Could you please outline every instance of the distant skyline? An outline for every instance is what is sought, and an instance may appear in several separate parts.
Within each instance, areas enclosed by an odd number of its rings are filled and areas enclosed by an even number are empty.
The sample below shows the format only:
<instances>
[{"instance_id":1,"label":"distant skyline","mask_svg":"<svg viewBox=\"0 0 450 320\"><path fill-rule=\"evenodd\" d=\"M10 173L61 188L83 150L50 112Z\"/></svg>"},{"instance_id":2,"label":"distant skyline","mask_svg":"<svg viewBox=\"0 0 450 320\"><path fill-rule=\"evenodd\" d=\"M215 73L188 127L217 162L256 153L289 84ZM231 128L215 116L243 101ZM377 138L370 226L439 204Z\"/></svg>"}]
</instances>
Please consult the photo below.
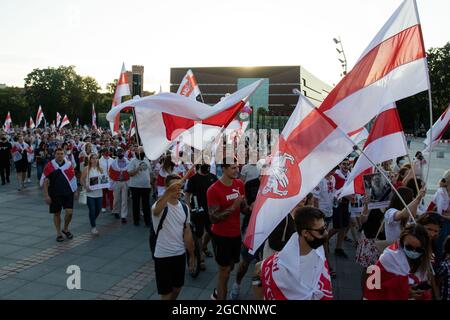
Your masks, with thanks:
<instances>
[{"instance_id":1,"label":"distant skyline","mask_svg":"<svg viewBox=\"0 0 450 320\"><path fill-rule=\"evenodd\" d=\"M20 0L10 1L0 0L0 33L2 41L0 48L0 82L10 86L23 86L25 76L35 68L57 67L61 65L75 65L78 75L95 77L103 91L107 83L118 78L123 61L129 71L134 64L145 66L144 90L159 92L160 84L165 92L169 90L170 67L260 66L281 65L301 65L320 79L332 85L340 80L341 67L333 38L340 37L347 55L349 70L378 31L402 1L398 0L317 0L313 1L293 0L266 1L262 0L239 0L215 1L201 0L181 1L109 0L82 0L78 1L62 0ZM426 48L443 46L450 38L450 0L417 0Z\"/></svg>"}]
</instances>

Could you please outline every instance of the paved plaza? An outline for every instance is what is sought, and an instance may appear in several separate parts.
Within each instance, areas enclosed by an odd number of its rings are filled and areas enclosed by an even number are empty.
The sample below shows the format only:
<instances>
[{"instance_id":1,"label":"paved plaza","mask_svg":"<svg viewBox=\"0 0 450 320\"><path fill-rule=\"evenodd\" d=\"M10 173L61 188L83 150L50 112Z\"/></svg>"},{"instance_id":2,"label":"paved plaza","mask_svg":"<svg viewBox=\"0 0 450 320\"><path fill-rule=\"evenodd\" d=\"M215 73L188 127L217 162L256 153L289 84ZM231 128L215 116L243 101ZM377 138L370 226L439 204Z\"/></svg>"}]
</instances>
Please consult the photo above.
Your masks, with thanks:
<instances>
[{"instance_id":1,"label":"paved plaza","mask_svg":"<svg viewBox=\"0 0 450 320\"><path fill-rule=\"evenodd\" d=\"M105 300L122 299L159 299L156 289L153 262L150 256L148 241L149 230L142 225L138 228L132 224L130 215L128 224L123 225L108 212L101 214L98 219L99 236L91 236L87 206L75 203L73 220L70 228L75 238L58 244L55 240L55 232L52 220L33 171L32 182L23 192L18 193L16 180L12 177L11 184L0 187L0 299L101 299ZM334 296L338 299L361 299L360 280L361 269L354 262L354 247L347 242L344 249L350 254L350 259L346 260L332 255L332 262L337 272L337 278L333 282ZM194 280L186 273L185 284L178 299L208 299L216 283L217 267L213 258L206 258L207 271L203 272ZM450 169L450 145L439 145L432 155L432 166L430 173L427 202L435 191L439 179L445 169ZM81 271L81 289L68 290L66 283L68 276L66 269L72 265L79 266ZM253 267L250 268L241 286L241 299L252 299L251 280ZM411 144L411 154L422 148L422 144L417 140ZM444 152L444 158L437 158L437 151ZM229 284L230 289L235 276L234 271Z\"/></svg>"}]
</instances>

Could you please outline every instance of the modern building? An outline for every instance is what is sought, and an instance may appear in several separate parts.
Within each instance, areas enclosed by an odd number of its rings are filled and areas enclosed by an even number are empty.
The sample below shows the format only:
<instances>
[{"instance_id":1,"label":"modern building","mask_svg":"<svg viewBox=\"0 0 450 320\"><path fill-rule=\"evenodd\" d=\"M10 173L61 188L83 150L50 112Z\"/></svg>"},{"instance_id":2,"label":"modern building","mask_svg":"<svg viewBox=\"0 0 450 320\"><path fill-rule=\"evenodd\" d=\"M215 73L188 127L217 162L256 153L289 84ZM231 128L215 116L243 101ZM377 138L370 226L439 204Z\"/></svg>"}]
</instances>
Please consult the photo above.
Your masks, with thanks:
<instances>
[{"instance_id":1,"label":"modern building","mask_svg":"<svg viewBox=\"0 0 450 320\"><path fill-rule=\"evenodd\" d=\"M129 83L131 95L133 96L137 95L142 96L144 91L143 89L144 75L144 66L138 65L133 65L132 67L132 71L127 71L127 75Z\"/></svg>"},{"instance_id":2,"label":"modern building","mask_svg":"<svg viewBox=\"0 0 450 320\"><path fill-rule=\"evenodd\" d=\"M198 67L171 68L170 81L170 92L176 92L179 86L181 81L189 68L193 71L202 94L201 98L206 103L212 105L218 102L227 93L232 93L259 79L264 79L263 83L253 95L250 99L250 104L254 110L251 122L253 128L258 121L257 117L259 108L266 110L258 113L288 117L294 109L298 100L298 95L292 91L295 89L299 90L313 102L316 106L320 104L331 90L333 88L317 78L301 66L296 66L270 66L248 67Z\"/></svg>"}]
</instances>

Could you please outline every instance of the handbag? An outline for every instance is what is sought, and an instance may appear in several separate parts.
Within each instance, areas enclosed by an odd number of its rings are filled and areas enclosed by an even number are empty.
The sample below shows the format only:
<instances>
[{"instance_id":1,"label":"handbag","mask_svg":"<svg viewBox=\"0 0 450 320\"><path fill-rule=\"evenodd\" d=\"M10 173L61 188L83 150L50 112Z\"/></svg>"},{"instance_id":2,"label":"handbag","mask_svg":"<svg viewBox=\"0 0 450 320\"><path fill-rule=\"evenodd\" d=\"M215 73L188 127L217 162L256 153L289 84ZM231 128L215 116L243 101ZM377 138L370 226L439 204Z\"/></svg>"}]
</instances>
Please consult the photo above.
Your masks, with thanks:
<instances>
[{"instance_id":1,"label":"handbag","mask_svg":"<svg viewBox=\"0 0 450 320\"><path fill-rule=\"evenodd\" d=\"M80 191L78 201L81 205L82 204L86 205L87 203L87 195L85 190L81 190L83 191Z\"/></svg>"}]
</instances>

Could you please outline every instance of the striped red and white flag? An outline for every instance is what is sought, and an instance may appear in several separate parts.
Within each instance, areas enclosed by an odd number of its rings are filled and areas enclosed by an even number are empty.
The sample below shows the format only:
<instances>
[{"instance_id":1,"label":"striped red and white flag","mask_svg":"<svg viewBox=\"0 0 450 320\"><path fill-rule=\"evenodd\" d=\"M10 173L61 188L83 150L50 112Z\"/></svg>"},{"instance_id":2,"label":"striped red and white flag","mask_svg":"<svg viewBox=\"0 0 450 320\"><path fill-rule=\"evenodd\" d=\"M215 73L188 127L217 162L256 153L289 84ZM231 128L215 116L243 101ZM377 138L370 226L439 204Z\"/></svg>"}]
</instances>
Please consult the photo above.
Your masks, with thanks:
<instances>
[{"instance_id":1,"label":"striped red and white flag","mask_svg":"<svg viewBox=\"0 0 450 320\"><path fill-rule=\"evenodd\" d=\"M129 84L129 80L126 73L125 64L123 63L120 76L118 80L115 92L113 98L111 110L122 103L122 97L127 96L131 96ZM115 114L115 118L110 120L110 125L111 131L113 135L117 135L119 131L120 121L120 112Z\"/></svg>"},{"instance_id":2,"label":"striped red and white flag","mask_svg":"<svg viewBox=\"0 0 450 320\"><path fill-rule=\"evenodd\" d=\"M59 113L60 112L57 112L56 117L56 127L59 127L60 126L62 117L61 116Z\"/></svg>"},{"instance_id":3,"label":"striped red and white flag","mask_svg":"<svg viewBox=\"0 0 450 320\"><path fill-rule=\"evenodd\" d=\"M69 119L67 115L65 115L63 119L59 128L61 129L62 128L65 126L70 124L70 123Z\"/></svg>"},{"instance_id":4,"label":"striped red and white flag","mask_svg":"<svg viewBox=\"0 0 450 320\"><path fill-rule=\"evenodd\" d=\"M405 0L389 19L365 50L356 64L353 68L328 95L319 108L324 113L346 132L349 133L359 129L365 125L380 112L383 107L404 98L429 89L429 80L426 56L417 7L415 0Z\"/></svg>"},{"instance_id":5,"label":"striped red and white flag","mask_svg":"<svg viewBox=\"0 0 450 320\"><path fill-rule=\"evenodd\" d=\"M31 116L30 115L29 123L29 127L32 129L34 129L36 127L34 122Z\"/></svg>"},{"instance_id":6,"label":"striped red and white flag","mask_svg":"<svg viewBox=\"0 0 450 320\"><path fill-rule=\"evenodd\" d=\"M270 165L268 175L264 176L261 182L257 197L254 203L252 214L247 230L244 243L251 252L255 252L275 228L303 198L316 187L322 178L353 150L353 144L342 130L338 128L336 124L318 110L307 98L300 94L298 103L279 137L277 149L271 154Z\"/></svg>"},{"instance_id":7,"label":"striped red and white flag","mask_svg":"<svg viewBox=\"0 0 450 320\"><path fill-rule=\"evenodd\" d=\"M23 132L26 132L27 130L27 122L26 120L22 129Z\"/></svg>"},{"instance_id":8,"label":"striped red and white flag","mask_svg":"<svg viewBox=\"0 0 450 320\"><path fill-rule=\"evenodd\" d=\"M449 105L442 115L439 118L435 123L432 128L431 133L432 131L432 143L430 147L430 129L427 133L426 138L424 142L426 146L426 147L423 151L423 153L429 153L432 149L433 147L437 145L442 138L450 124L450 105Z\"/></svg>"},{"instance_id":9,"label":"striped red and white flag","mask_svg":"<svg viewBox=\"0 0 450 320\"><path fill-rule=\"evenodd\" d=\"M11 117L10 112L8 112L4 123L4 128L6 132L10 131L12 122L12 118Z\"/></svg>"},{"instance_id":10,"label":"striped red and white flag","mask_svg":"<svg viewBox=\"0 0 450 320\"><path fill-rule=\"evenodd\" d=\"M112 121L122 109L132 107L135 111L136 126L147 157L151 160L155 160L168 149L176 139L202 151L207 146L209 142L221 132L222 128L227 126L244 106L249 97L262 84L261 79L229 96L212 107L184 96L173 93L165 93L129 100L111 110L107 115L108 121Z\"/></svg>"},{"instance_id":11,"label":"striped red and white flag","mask_svg":"<svg viewBox=\"0 0 450 320\"><path fill-rule=\"evenodd\" d=\"M343 187L337 191L340 198L344 196L355 194L365 194L363 176L373 172L373 167L367 158L371 159L377 165L383 162L403 156L408 154L408 150L400 118L395 104L391 104L383 109L376 119L364 146L364 154L361 154Z\"/></svg>"},{"instance_id":12,"label":"striped red and white flag","mask_svg":"<svg viewBox=\"0 0 450 320\"><path fill-rule=\"evenodd\" d=\"M358 130L352 133L349 133L350 138L351 138L356 145L368 139L369 133L365 127L363 127Z\"/></svg>"},{"instance_id":13,"label":"striped red and white flag","mask_svg":"<svg viewBox=\"0 0 450 320\"><path fill-rule=\"evenodd\" d=\"M41 106L41 104L38 109L37 115L36 118L36 127L38 127L41 122L44 118L44 114Z\"/></svg>"},{"instance_id":14,"label":"striped red and white flag","mask_svg":"<svg viewBox=\"0 0 450 320\"><path fill-rule=\"evenodd\" d=\"M196 79L192 71L192 70L189 69L186 74L184 78L182 80L178 89L177 94L179 94L195 100L196 100L197 96L201 94L200 90L197 83Z\"/></svg>"},{"instance_id":15,"label":"striped red and white flag","mask_svg":"<svg viewBox=\"0 0 450 320\"><path fill-rule=\"evenodd\" d=\"M127 134L127 138L129 139L134 135L135 135L136 132L134 119L132 117L130 121L130 126L128 131Z\"/></svg>"}]
</instances>

